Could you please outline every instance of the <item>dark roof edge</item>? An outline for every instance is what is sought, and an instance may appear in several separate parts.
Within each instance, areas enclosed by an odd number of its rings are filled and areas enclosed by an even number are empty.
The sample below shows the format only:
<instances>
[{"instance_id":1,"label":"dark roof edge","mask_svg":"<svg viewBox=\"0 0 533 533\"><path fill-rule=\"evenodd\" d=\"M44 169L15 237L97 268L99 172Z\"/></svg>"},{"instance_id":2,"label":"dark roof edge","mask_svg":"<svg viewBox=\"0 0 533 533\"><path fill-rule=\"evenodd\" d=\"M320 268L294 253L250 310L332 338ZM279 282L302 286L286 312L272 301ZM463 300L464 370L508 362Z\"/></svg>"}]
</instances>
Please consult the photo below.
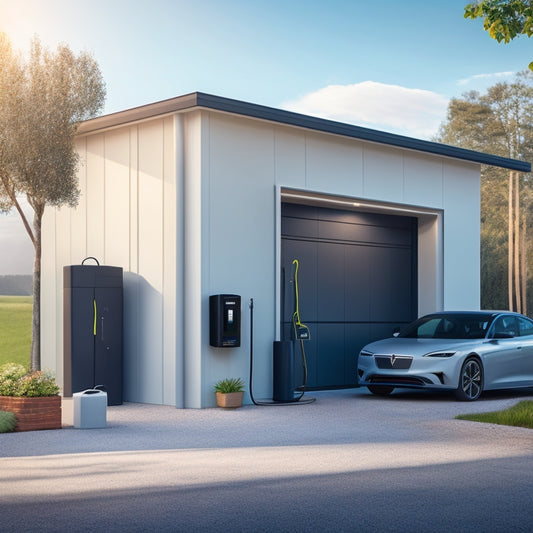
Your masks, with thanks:
<instances>
[{"instance_id":1,"label":"dark roof edge","mask_svg":"<svg viewBox=\"0 0 533 533\"><path fill-rule=\"evenodd\" d=\"M186 95L96 118L85 122L80 125L78 132L82 134L105 128L197 107L237 114L248 117L270 121L377 143L417 151L523 172L531 172L531 163L493 155L457 147L352 125L260 105L199 92Z\"/></svg>"}]
</instances>

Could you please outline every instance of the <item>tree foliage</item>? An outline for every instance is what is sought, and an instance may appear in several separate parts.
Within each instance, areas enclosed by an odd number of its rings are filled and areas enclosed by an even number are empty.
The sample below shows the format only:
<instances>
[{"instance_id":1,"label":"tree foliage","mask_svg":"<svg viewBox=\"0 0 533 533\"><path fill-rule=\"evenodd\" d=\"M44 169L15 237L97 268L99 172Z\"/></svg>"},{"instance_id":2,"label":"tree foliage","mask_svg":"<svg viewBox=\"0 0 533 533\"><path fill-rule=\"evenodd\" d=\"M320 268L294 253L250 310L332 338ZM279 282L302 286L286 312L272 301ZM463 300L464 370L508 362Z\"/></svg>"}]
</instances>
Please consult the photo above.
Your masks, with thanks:
<instances>
[{"instance_id":1,"label":"tree foliage","mask_svg":"<svg viewBox=\"0 0 533 533\"><path fill-rule=\"evenodd\" d=\"M484 19L484 28L492 38L500 42L508 43L516 37L520 35L525 35L530 38L533 34L533 7L529 0L484 0L468 4L464 9L464 17L474 19L479 17ZM531 62L528 67L533 71L533 62Z\"/></svg>"},{"instance_id":2,"label":"tree foliage","mask_svg":"<svg viewBox=\"0 0 533 533\"><path fill-rule=\"evenodd\" d=\"M525 312L532 307L531 297L527 298L526 289L533 282L527 267L533 242L527 235L527 228L532 214L533 196L531 185L531 176L493 167L483 166L481 176L481 304L483 308L509 308ZM474 91L463 94L461 98L453 98L449 103L447 119L442 125L436 140L470 149L479 150L501 156L531 161L533 154L533 73L521 72L512 83L499 83L489 88L485 95Z\"/></svg>"},{"instance_id":3,"label":"tree foliage","mask_svg":"<svg viewBox=\"0 0 533 533\"><path fill-rule=\"evenodd\" d=\"M29 56L25 61L20 54L13 53L9 38L0 32L0 210L17 209L35 249L34 280L34 298L31 365L34 370L40 369L40 290L41 234L42 218L47 205L58 207L63 205L76 206L79 194L76 175L78 163L78 155L74 148L74 139L80 122L93 117L101 110L105 99L105 87L98 65L91 55L87 53L76 55L65 45L59 45L54 53L43 46L37 37L33 39ZM20 197L25 197L33 210L33 224L27 219L20 205Z\"/></svg>"}]
</instances>

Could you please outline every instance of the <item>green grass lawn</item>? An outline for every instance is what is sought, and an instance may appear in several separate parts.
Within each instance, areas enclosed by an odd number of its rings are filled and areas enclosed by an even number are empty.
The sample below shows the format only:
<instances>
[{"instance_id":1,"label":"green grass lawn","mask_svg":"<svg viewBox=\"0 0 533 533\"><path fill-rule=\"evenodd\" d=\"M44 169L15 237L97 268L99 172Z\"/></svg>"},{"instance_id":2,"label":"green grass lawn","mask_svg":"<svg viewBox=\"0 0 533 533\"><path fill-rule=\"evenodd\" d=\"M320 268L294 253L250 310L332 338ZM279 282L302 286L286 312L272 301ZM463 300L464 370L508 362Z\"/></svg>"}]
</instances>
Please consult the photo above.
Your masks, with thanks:
<instances>
[{"instance_id":1,"label":"green grass lawn","mask_svg":"<svg viewBox=\"0 0 533 533\"><path fill-rule=\"evenodd\" d=\"M523 400L514 406L502 411L476 414L462 415L455 416L457 419L505 425L529 428L533 428L533 401Z\"/></svg>"},{"instance_id":2,"label":"green grass lawn","mask_svg":"<svg viewBox=\"0 0 533 533\"><path fill-rule=\"evenodd\" d=\"M0 296L0 365L10 362L19 363L29 368L30 361L31 339L32 305L34 299L30 296Z\"/></svg>"}]
</instances>

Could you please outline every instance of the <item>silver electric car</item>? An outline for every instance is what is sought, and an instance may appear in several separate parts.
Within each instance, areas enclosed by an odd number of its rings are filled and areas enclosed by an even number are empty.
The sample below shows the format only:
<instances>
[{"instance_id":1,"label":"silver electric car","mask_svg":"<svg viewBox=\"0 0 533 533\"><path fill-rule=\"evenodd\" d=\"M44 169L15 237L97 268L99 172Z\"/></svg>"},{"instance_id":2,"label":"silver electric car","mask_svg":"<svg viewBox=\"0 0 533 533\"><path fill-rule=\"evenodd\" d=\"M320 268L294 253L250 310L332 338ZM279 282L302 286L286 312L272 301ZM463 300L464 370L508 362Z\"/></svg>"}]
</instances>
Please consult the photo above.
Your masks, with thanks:
<instances>
[{"instance_id":1,"label":"silver electric car","mask_svg":"<svg viewBox=\"0 0 533 533\"><path fill-rule=\"evenodd\" d=\"M533 320L517 313L494 311L461 312L439 312L421 317L398 332L393 337L368 344L359 353L357 371L358 383L378 395L388 395L396 388L440 389L454 391L456 398L463 401L476 401L485 390L533 387Z\"/></svg>"}]
</instances>

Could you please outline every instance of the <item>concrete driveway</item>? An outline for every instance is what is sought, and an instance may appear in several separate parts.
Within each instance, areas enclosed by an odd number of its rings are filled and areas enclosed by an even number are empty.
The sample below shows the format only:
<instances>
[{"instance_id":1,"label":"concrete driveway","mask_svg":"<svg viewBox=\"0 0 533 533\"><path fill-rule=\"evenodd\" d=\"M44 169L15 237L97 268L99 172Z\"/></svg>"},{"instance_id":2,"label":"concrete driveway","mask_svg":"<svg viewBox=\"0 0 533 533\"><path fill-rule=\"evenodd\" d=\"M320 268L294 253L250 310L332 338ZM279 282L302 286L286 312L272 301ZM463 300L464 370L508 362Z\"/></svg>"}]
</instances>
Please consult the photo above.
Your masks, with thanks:
<instances>
[{"instance_id":1,"label":"concrete driveway","mask_svg":"<svg viewBox=\"0 0 533 533\"><path fill-rule=\"evenodd\" d=\"M456 414L498 410L533 397L533 390L488 394L476 403L459 403L444 395L399 392L386 399L372 396L364 389L307 393L317 400L311 405L267 407L246 406L237 410L177 410L171 407L130 404L108 408L108 428L82 431L69 427L59 430L0 435L0 531L100 531L110 529L121 531L227 531L231 532L388 531L531 531L533 527L533 430L453 420ZM71 413L67 400L65 412L66 424Z\"/></svg>"}]
</instances>

